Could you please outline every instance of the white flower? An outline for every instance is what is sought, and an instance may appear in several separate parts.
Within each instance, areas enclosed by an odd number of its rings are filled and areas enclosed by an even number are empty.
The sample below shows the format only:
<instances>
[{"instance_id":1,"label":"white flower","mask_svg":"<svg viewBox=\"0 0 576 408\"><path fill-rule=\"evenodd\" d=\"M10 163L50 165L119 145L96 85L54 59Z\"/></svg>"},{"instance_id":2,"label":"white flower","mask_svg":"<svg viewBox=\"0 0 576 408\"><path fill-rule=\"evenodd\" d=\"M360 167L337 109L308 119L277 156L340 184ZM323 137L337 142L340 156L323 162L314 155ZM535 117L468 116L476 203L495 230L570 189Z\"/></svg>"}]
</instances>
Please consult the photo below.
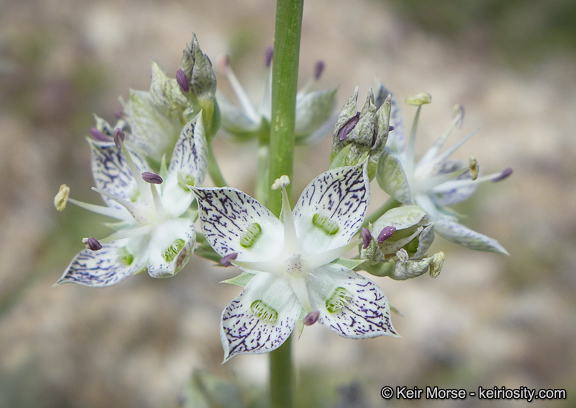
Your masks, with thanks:
<instances>
[{"instance_id":1,"label":"white flower","mask_svg":"<svg viewBox=\"0 0 576 408\"><path fill-rule=\"evenodd\" d=\"M233 90L240 105L239 107L231 103L221 92L217 92L217 99L221 114L221 127L230 134L241 137L255 137L263 134L268 135L271 121L271 82L272 48L268 48L266 55L266 69L264 94L260 105L256 108L250 99L228 63L228 57L221 58L219 66ZM318 62L315 69L314 79L310 81L297 93L296 100L295 139L297 144L311 144L319 141L323 137L329 134L334 122L334 118L332 114L335 104L336 90L323 90L311 92L309 90L320 77L324 67L323 62Z\"/></svg>"},{"instance_id":2,"label":"white flower","mask_svg":"<svg viewBox=\"0 0 576 408\"><path fill-rule=\"evenodd\" d=\"M93 238L85 239L86 248L73 259L58 283L74 282L88 286L100 287L113 285L128 277L147 270L151 277L169 277L180 271L190 258L196 241L194 222L196 217L189 209L194 197L190 189L191 185L201 185L206 175L206 145L201 117L195 125L191 122L185 125L176 143L168 169L164 164L160 175L152 173L150 167L144 158L123 146L121 130L116 131L115 143L88 139L92 152L92 170L96 186L93 190L100 193L107 206L100 206L69 199L71 203L97 213L117 219L117 223L110 225L117 231L108 237L99 241ZM57 208L62 209L67 195L61 191L57 197Z\"/></svg>"},{"instance_id":3,"label":"white flower","mask_svg":"<svg viewBox=\"0 0 576 408\"><path fill-rule=\"evenodd\" d=\"M403 120L397 103L393 97L392 103L390 124L394 127L394 131L390 132L386 149L380 160L377 178L379 184L385 192L403 204L416 204L427 212L434 223L434 231L449 241L471 249L496 252L508 253L498 241L470 229L458 223L458 216L447 207L465 200L475 193L479 184L488 181L496 182L508 177L512 171L509 167L499 173L478 177L478 164L474 158L467 162L450 158L453 153L477 132L473 132L446 150L440 152L451 131L462 122L464 114L463 108L459 105L455 106L453 121L448 128L425 154L417 162L415 156L415 137L421 105L431 101L428 94L419 94L406 101L418 106L408 143L406 143Z\"/></svg>"},{"instance_id":4,"label":"white flower","mask_svg":"<svg viewBox=\"0 0 576 408\"><path fill-rule=\"evenodd\" d=\"M282 222L253 198L234 188L193 188L197 195L202 230L208 242L223 259L222 263L232 263L245 273L227 282L245 286L243 292L229 304L222 314L221 338L225 353L225 361L237 354L268 352L277 348L286 340L297 324L311 324L317 321L346 338L368 338L383 335L397 335L391 323L387 299L381 289L370 280L343 266L332 262L358 244L358 240L350 242L364 221L369 199L369 186L365 166L339 168L325 172L316 178L306 187L292 212L284 188L283 193ZM288 181L281 178L275 183L285 187Z\"/></svg>"}]
</instances>

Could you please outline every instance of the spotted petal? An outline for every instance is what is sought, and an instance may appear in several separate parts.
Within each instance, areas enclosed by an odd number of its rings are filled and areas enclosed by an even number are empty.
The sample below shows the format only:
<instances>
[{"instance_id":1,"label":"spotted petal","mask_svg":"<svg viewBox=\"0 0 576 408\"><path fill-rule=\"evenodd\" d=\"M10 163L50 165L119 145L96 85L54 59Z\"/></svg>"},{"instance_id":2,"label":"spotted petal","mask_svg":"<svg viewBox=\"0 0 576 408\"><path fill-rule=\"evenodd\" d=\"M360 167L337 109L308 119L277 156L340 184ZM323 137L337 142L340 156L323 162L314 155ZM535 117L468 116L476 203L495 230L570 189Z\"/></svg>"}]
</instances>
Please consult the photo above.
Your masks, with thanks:
<instances>
[{"instance_id":1,"label":"spotted petal","mask_svg":"<svg viewBox=\"0 0 576 408\"><path fill-rule=\"evenodd\" d=\"M239 190L231 188L194 188L198 203L202 230L208 242L219 255L223 256L233 253L238 253L236 261L263 261L272 259L282 250L284 230L283 224L267 209L256 200Z\"/></svg>"},{"instance_id":2,"label":"spotted petal","mask_svg":"<svg viewBox=\"0 0 576 408\"><path fill-rule=\"evenodd\" d=\"M139 272L145 266L144 259L138 254L135 256L126 251L128 239L123 239L107 243L102 244L102 249L95 251L88 249L81 251L72 261L57 284L68 283L75 283L87 286L96 287L104 287L113 285Z\"/></svg>"},{"instance_id":3,"label":"spotted petal","mask_svg":"<svg viewBox=\"0 0 576 408\"><path fill-rule=\"evenodd\" d=\"M454 221L448 217L434 218L434 227L436 232L441 236L448 241L467 248L480 251L497 252L509 255L504 247L496 240L466 227Z\"/></svg>"},{"instance_id":4,"label":"spotted petal","mask_svg":"<svg viewBox=\"0 0 576 408\"><path fill-rule=\"evenodd\" d=\"M320 311L319 322L344 337L357 339L368 338L384 335L398 336L391 323L390 310L387 298L379 287L370 280L348 269L336 264L328 264L315 270L310 276L308 283L311 295L312 309Z\"/></svg>"},{"instance_id":5,"label":"spotted petal","mask_svg":"<svg viewBox=\"0 0 576 408\"><path fill-rule=\"evenodd\" d=\"M191 121L185 125L174 148L168 172L168 176L162 186L162 190L163 206L168 209L172 216L177 217L183 214L189 207L194 197L188 186L194 185L198 186L202 185L206 176L207 166L207 147L205 137L204 129L200 115L195 126Z\"/></svg>"},{"instance_id":6,"label":"spotted petal","mask_svg":"<svg viewBox=\"0 0 576 408\"><path fill-rule=\"evenodd\" d=\"M151 236L148 249L149 259L148 271L151 277L158 278L170 277L178 273L185 266L193 252L193 247L196 241L196 234L193 220L186 218L180 218L176 219L170 219L155 229Z\"/></svg>"},{"instance_id":7,"label":"spotted petal","mask_svg":"<svg viewBox=\"0 0 576 408\"><path fill-rule=\"evenodd\" d=\"M133 175L121 150L116 147L114 143L108 142L99 142L88 139L91 148L92 156L92 171L96 187L104 190L120 198L130 201L137 192L137 184L135 178L141 175ZM150 171L149 167L145 160L135 153L131 152L131 156L136 166L141 172ZM108 197L102 196L106 204L110 207L124 210L124 207Z\"/></svg>"},{"instance_id":8,"label":"spotted petal","mask_svg":"<svg viewBox=\"0 0 576 408\"><path fill-rule=\"evenodd\" d=\"M322 252L346 245L358 231L363 222L369 202L369 182L366 173L366 165L351 167L343 167L327 171L314 179L304 190L294 209L294 222L300 248L307 249L316 252Z\"/></svg>"},{"instance_id":9,"label":"spotted petal","mask_svg":"<svg viewBox=\"0 0 576 408\"><path fill-rule=\"evenodd\" d=\"M302 307L286 281L268 273L262 273L255 276L250 280L241 294L232 301L222 313L221 328L221 339L225 354L224 362L235 355L248 353L257 354L271 351L279 347L290 335L302 310Z\"/></svg>"}]
</instances>

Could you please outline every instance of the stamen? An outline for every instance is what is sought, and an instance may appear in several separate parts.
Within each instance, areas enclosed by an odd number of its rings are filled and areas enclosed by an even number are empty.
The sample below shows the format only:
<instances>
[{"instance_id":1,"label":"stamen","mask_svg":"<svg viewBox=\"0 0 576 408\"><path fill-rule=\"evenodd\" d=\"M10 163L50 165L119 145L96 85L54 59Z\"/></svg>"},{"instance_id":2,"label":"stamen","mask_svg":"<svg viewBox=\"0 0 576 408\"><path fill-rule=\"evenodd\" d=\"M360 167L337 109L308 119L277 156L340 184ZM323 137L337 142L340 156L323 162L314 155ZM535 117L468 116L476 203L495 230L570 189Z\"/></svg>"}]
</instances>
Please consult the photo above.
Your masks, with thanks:
<instances>
[{"instance_id":1,"label":"stamen","mask_svg":"<svg viewBox=\"0 0 576 408\"><path fill-rule=\"evenodd\" d=\"M114 142L116 146L118 149L122 149L122 143L123 143L125 139L125 135L123 131L119 128L116 128L114 134Z\"/></svg>"},{"instance_id":2,"label":"stamen","mask_svg":"<svg viewBox=\"0 0 576 408\"><path fill-rule=\"evenodd\" d=\"M101 131L98 129L94 127L91 127L89 131L92 136L97 140L105 142L109 142L110 140L110 138Z\"/></svg>"},{"instance_id":3,"label":"stamen","mask_svg":"<svg viewBox=\"0 0 576 408\"><path fill-rule=\"evenodd\" d=\"M220 264L224 266L225 267L227 267L231 265L231 262L237 259L238 253L231 253L226 255L220 260Z\"/></svg>"},{"instance_id":4,"label":"stamen","mask_svg":"<svg viewBox=\"0 0 576 408\"><path fill-rule=\"evenodd\" d=\"M472 155L469 160L470 179L475 180L478 178L479 172L479 166L477 161Z\"/></svg>"},{"instance_id":5,"label":"stamen","mask_svg":"<svg viewBox=\"0 0 576 408\"><path fill-rule=\"evenodd\" d=\"M406 101L407 104L415 106L419 106L432 103L431 102L431 95L427 93L418 93L407 98Z\"/></svg>"},{"instance_id":6,"label":"stamen","mask_svg":"<svg viewBox=\"0 0 576 408\"><path fill-rule=\"evenodd\" d=\"M371 241L372 241L372 236L370 230L367 228L362 228L361 235L362 237L363 249L365 249L369 246Z\"/></svg>"},{"instance_id":7,"label":"stamen","mask_svg":"<svg viewBox=\"0 0 576 408\"><path fill-rule=\"evenodd\" d=\"M59 190L54 199L54 204L57 210L58 211L62 211L65 209L69 196L70 189L67 185L63 184L62 184L59 189Z\"/></svg>"},{"instance_id":8,"label":"stamen","mask_svg":"<svg viewBox=\"0 0 576 408\"><path fill-rule=\"evenodd\" d=\"M290 180L288 176L286 175L284 175L277 179L276 179L271 188L272 190L276 190L287 187L290 183Z\"/></svg>"},{"instance_id":9,"label":"stamen","mask_svg":"<svg viewBox=\"0 0 576 408\"><path fill-rule=\"evenodd\" d=\"M179 69L176 74L176 78L177 82L181 89L184 93L188 93L190 89L189 88L189 80L185 72L181 69Z\"/></svg>"},{"instance_id":10,"label":"stamen","mask_svg":"<svg viewBox=\"0 0 576 408\"><path fill-rule=\"evenodd\" d=\"M381 231L378 236L377 241L379 244L383 242L388 239L395 233L396 229L394 226L385 226Z\"/></svg>"},{"instance_id":11,"label":"stamen","mask_svg":"<svg viewBox=\"0 0 576 408\"><path fill-rule=\"evenodd\" d=\"M345 140L349 133L354 129L358 122L360 117L360 112L357 112L356 115L350 118L339 131L338 136L341 141Z\"/></svg>"},{"instance_id":12,"label":"stamen","mask_svg":"<svg viewBox=\"0 0 576 408\"><path fill-rule=\"evenodd\" d=\"M252 104L248 96L240 83L234 73L229 63L229 58L226 54L220 58L219 63L219 67L222 72L226 77L230 84L241 106L244 110L251 120L255 122L260 120L260 116Z\"/></svg>"},{"instance_id":13,"label":"stamen","mask_svg":"<svg viewBox=\"0 0 576 408\"><path fill-rule=\"evenodd\" d=\"M150 172L143 172L142 175L142 179L148 183L153 184L162 184L163 180L161 176L157 174Z\"/></svg>"},{"instance_id":14,"label":"stamen","mask_svg":"<svg viewBox=\"0 0 576 408\"><path fill-rule=\"evenodd\" d=\"M307 314L304 318L303 320L303 324L310 326L317 322L318 319L320 315L320 311L319 311L315 310L317 311L312 311Z\"/></svg>"},{"instance_id":15,"label":"stamen","mask_svg":"<svg viewBox=\"0 0 576 408\"><path fill-rule=\"evenodd\" d=\"M513 168L509 167L505 169L498 175L490 180L493 182L498 182L503 180L510 176L513 172Z\"/></svg>"},{"instance_id":16,"label":"stamen","mask_svg":"<svg viewBox=\"0 0 576 408\"><path fill-rule=\"evenodd\" d=\"M325 68L325 63L322 61L318 61L315 66L314 73L314 78L315 80L319 80Z\"/></svg>"},{"instance_id":17,"label":"stamen","mask_svg":"<svg viewBox=\"0 0 576 408\"><path fill-rule=\"evenodd\" d=\"M273 59L274 50L275 49L271 46L267 48L265 54L265 67L268 68L270 67Z\"/></svg>"},{"instance_id":18,"label":"stamen","mask_svg":"<svg viewBox=\"0 0 576 408\"><path fill-rule=\"evenodd\" d=\"M464 112L464 107L460 104L456 104L453 108L453 116L455 120L455 123L458 128L462 128L465 111Z\"/></svg>"},{"instance_id":19,"label":"stamen","mask_svg":"<svg viewBox=\"0 0 576 408\"><path fill-rule=\"evenodd\" d=\"M89 238L83 238L82 241L86 248L91 250L93 251L97 251L102 249L102 245L99 241L92 237L87 237Z\"/></svg>"},{"instance_id":20,"label":"stamen","mask_svg":"<svg viewBox=\"0 0 576 408\"><path fill-rule=\"evenodd\" d=\"M387 131L392 132L395 128L395 127L391 125L389 126L389 130Z\"/></svg>"},{"instance_id":21,"label":"stamen","mask_svg":"<svg viewBox=\"0 0 576 408\"><path fill-rule=\"evenodd\" d=\"M432 278L436 278L440 273L444 263L445 257L444 253L441 251L434 255L429 267L429 273Z\"/></svg>"}]
</instances>

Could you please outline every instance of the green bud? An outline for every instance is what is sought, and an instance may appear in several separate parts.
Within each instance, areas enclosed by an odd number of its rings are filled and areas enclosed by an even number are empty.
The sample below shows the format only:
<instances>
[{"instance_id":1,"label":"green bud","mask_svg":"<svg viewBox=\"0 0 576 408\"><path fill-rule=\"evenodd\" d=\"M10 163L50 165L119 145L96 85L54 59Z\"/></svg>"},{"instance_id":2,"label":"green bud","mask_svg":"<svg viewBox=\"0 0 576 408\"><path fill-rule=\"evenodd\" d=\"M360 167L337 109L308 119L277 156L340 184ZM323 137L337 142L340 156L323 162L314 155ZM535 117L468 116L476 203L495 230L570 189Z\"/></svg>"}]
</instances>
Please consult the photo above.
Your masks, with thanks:
<instances>
[{"instance_id":1,"label":"green bud","mask_svg":"<svg viewBox=\"0 0 576 408\"><path fill-rule=\"evenodd\" d=\"M333 147L331 155L331 168L339 167L341 163L349 166L358 165L369 156L368 175L371 180L375 177L378 166L379 157L383 153L389 131L391 101L389 96L379 107L376 103L372 88L369 89L366 101L359 113L357 109L358 86L341 110L333 135ZM341 153L344 149L348 149L345 158Z\"/></svg>"}]
</instances>

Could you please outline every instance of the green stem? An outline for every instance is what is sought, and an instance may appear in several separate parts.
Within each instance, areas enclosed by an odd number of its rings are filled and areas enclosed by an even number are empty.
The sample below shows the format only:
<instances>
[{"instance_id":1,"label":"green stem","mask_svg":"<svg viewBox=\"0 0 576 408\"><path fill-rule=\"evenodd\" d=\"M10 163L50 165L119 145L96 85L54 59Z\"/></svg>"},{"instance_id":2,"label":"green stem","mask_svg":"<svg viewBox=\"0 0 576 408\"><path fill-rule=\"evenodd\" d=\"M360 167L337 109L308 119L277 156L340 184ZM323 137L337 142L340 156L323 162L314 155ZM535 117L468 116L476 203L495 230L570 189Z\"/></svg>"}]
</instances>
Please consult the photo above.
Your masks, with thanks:
<instances>
[{"instance_id":1,"label":"green stem","mask_svg":"<svg viewBox=\"0 0 576 408\"><path fill-rule=\"evenodd\" d=\"M277 0L274 48L274 58L272 76L272 107L270 127L270 168L268 181L268 186L272 185L275 180L283 175L293 178L293 153L295 141L294 133L296 100L301 30L302 26L303 0ZM291 350L291 341L289 337L282 346L270 353L270 407L275 408L291 408L293 404L293 372ZM280 191L272 191L269 196L268 207L274 214L279 215L282 207L282 197ZM286 189L291 196L291 185Z\"/></svg>"},{"instance_id":2,"label":"green stem","mask_svg":"<svg viewBox=\"0 0 576 408\"><path fill-rule=\"evenodd\" d=\"M402 205L402 203L391 197L384 204L371 214L366 217L362 227L367 227L370 223L374 223L374 222L390 209L398 207Z\"/></svg>"},{"instance_id":3,"label":"green stem","mask_svg":"<svg viewBox=\"0 0 576 408\"><path fill-rule=\"evenodd\" d=\"M208 157L208 172L212 180L216 187L223 187L228 185L225 180L221 172L215 157L213 149L211 142L207 143Z\"/></svg>"}]
</instances>

